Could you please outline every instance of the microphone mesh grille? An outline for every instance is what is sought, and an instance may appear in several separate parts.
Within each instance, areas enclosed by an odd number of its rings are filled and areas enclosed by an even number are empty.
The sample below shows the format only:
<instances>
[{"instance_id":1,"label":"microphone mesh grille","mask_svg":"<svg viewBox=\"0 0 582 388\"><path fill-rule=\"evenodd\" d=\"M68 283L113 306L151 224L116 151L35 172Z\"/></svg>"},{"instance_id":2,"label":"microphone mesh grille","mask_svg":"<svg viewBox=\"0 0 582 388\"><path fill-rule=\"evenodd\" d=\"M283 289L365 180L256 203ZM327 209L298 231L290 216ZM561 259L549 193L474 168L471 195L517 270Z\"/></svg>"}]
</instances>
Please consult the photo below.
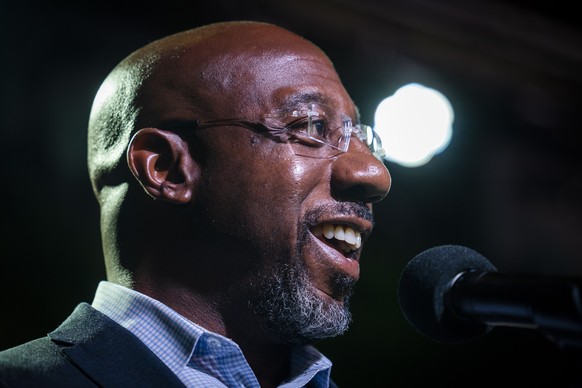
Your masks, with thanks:
<instances>
[{"instance_id":1,"label":"microphone mesh grille","mask_svg":"<svg viewBox=\"0 0 582 388\"><path fill-rule=\"evenodd\" d=\"M445 307L445 294L452 279L461 272L471 269L496 273L497 269L484 256L469 248L456 245L443 245L429 249L414 257L405 267L400 277L398 288L398 301L404 316L416 330L434 340L444 342L462 342L483 335L491 329L487 326L479 323L466 321L453 315Z\"/></svg>"}]
</instances>

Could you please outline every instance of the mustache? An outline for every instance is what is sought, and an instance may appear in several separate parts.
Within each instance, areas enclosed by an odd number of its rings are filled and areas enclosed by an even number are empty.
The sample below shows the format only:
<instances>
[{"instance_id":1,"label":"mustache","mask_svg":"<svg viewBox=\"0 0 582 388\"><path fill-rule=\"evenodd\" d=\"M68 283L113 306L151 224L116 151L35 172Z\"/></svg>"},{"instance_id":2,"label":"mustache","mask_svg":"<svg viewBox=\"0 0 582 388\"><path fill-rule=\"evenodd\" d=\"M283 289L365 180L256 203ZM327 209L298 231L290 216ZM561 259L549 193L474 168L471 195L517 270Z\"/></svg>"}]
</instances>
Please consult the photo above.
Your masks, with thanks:
<instances>
[{"instance_id":1,"label":"mustache","mask_svg":"<svg viewBox=\"0 0 582 388\"><path fill-rule=\"evenodd\" d=\"M374 224L374 216L372 211L369 207L362 203L352 202L336 202L338 203L326 204L312 209L307 212L303 221L304 225L315 225L321 218L336 216L351 216L360 218L368 221Z\"/></svg>"}]
</instances>

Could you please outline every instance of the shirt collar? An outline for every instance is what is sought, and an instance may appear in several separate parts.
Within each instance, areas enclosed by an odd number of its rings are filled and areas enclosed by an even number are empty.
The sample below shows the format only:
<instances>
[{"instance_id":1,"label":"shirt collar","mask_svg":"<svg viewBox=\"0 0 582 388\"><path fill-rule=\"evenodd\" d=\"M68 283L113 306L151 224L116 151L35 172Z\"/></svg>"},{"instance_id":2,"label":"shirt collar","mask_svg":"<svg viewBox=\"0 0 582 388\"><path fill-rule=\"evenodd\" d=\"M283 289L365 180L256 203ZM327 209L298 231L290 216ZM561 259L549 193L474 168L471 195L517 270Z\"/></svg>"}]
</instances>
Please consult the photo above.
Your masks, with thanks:
<instances>
[{"instance_id":1,"label":"shirt collar","mask_svg":"<svg viewBox=\"0 0 582 388\"><path fill-rule=\"evenodd\" d=\"M175 374L180 375L186 366L192 367L199 362L198 354L208 348L213 352L212 357L218 357L226 351L242 360L238 363L242 369L250 369L238 345L228 338L209 331L187 319L159 301L138 292L110 282L102 281L98 286L92 306L134 334L168 366ZM332 362L312 346L298 346L293 349L291 360L291 372L289 380L279 387L305 386L310 380L316 386L328 387ZM214 347L218 342L224 346ZM227 376L229 380L237 376Z\"/></svg>"},{"instance_id":2,"label":"shirt collar","mask_svg":"<svg viewBox=\"0 0 582 388\"><path fill-rule=\"evenodd\" d=\"M98 286L92 306L103 313L134 334L164 362L175 372L187 364L198 339L206 330L188 320L164 304L148 296L127 288L110 282L102 281Z\"/></svg>"}]
</instances>

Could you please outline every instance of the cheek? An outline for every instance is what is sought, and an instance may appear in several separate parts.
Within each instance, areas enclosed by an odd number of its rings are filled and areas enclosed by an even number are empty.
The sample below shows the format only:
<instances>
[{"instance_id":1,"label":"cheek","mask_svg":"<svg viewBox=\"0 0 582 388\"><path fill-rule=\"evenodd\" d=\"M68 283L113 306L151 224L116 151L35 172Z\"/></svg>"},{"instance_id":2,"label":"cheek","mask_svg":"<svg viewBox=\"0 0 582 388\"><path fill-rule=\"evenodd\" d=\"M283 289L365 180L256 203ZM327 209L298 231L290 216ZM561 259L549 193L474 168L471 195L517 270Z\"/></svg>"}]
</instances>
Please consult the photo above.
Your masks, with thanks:
<instances>
[{"instance_id":1,"label":"cheek","mask_svg":"<svg viewBox=\"0 0 582 388\"><path fill-rule=\"evenodd\" d=\"M300 156L293 155L286 160L282 168L273 170L271 175L268 179L272 181L273 189L271 192L275 193L281 203L286 203L290 209L294 209L296 219L307 210L305 206L316 196L318 187L323 186L325 179L325 172L316 164L310 159ZM265 183L267 187L271 184Z\"/></svg>"},{"instance_id":2,"label":"cheek","mask_svg":"<svg viewBox=\"0 0 582 388\"><path fill-rule=\"evenodd\" d=\"M254 181L252 187L248 187L255 200L249 202L250 198L245 198L248 208L247 217L256 221L259 227L267 229L274 239L289 239L295 241L297 237L296 232L296 226L300 221L305 199L309 194L311 188L305 178L306 169L304 165L295 161L296 155L285 157L279 154L269 156L267 160L263 160L262 166L269 166L259 173L254 174Z\"/></svg>"},{"instance_id":3,"label":"cheek","mask_svg":"<svg viewBox=\"0 0 582 388\"><path fill-rule=\"evenodd\" d=\"M292 173L293 179L296 183L297 181L297 186L299 186L299 183L303 178L306 174L306 167L304 164L300 163L296 160L294 164L293 162Z\"/></svg>"},{"instance_id":4,"label":"cheek","mask_svg":"<svg viewBox=\"0 0 582 388\"><path fill-rule=\"evenodd\" d=\"M325 194L325 171L327 164L323 161L296 155L291 145L277 142L243 128L234 127L220 131L210 131L203 140L208 149L221 151L210 153L203 168L204 194L199 205L203 207L213 230L227 237L235 238L247 244L264 247L268 244L276 248L294 246L298 238L297 226L301 224L306 210L321 201ZM329 186L326 197L329 198Z\"/></svg>"},{"instance_id":5,"label":"cheek","mask_svg":"<svg viewBox=\"0 0 582 388\"><path fill-rule=\"evenodd\" d=\"M240 148L236 156L227 160L217 159L207 166L205 177L206 193L203 204L215 227L232 236L239 236L254 244L288 244L297 240L296 227L300 221L304 202L313 188L313 175L306 164L290 151L288 146L283 144L275 144L271 147L266 147L262 141L244 154Z\"/></svg>"}]
</instances>

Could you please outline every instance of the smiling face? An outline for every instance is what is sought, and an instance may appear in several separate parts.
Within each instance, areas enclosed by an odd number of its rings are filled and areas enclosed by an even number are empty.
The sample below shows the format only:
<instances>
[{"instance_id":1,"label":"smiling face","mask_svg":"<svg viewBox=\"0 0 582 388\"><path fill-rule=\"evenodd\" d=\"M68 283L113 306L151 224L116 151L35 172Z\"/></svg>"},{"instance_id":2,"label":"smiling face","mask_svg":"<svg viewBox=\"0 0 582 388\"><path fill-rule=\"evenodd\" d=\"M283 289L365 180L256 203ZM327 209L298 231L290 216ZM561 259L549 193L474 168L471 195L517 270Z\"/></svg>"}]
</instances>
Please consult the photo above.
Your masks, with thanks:
<instances>
[{"instance_id":1,"label":"smiling face","mask_svg":"<svg viewBox=\"0 0 582 388\"><path fill-rule=\"evenodd\" d=\"M250 331L243 317L271 330L271 335L285 342L306 342L339 334L345 330L350 319L347 300L360 273L360 256L364 241L372 229L371 203L381 200L390 188L390 177L384 165L375 158L361 141L354 137L346 154L325 146L305 152L308 146L295 142L283 142L239 126L225 126L199 130L187 135L200 152L194 156L201 166L201 178L191 205L197 216L197 251L220 263L224 281L215 288L227 290L230 309L224 309L225 320L238 327L232 330ZM295 109L305 109L312 103L321 103L356 120L356 109L329 60L318 48L294 34L273 26L257 24L219 33L170 60L164 62L157 73L165 76L163 83L152 77L145 101L152 101L140 118L142 126L156 122L229 119L234 118L257 122L262 115Z\"/></svg>"}]
</instances>

